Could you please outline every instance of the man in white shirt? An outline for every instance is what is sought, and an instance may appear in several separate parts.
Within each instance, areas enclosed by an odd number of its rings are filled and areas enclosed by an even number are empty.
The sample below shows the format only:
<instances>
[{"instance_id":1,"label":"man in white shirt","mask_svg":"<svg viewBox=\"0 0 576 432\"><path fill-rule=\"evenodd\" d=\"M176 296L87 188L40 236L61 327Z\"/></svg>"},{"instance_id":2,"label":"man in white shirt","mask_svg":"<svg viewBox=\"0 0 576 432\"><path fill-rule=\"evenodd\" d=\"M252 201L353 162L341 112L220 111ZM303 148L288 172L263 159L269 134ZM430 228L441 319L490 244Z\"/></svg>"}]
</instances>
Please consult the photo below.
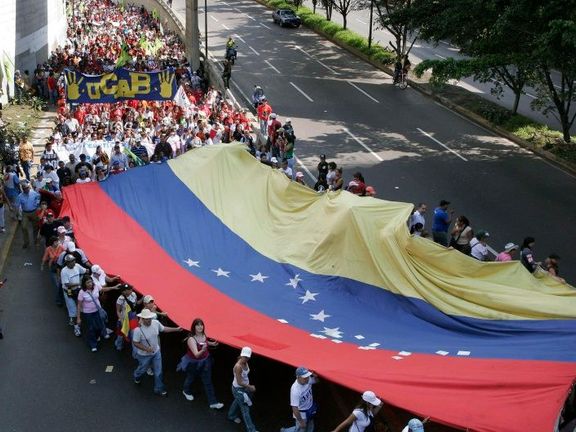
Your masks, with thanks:
<instances>
[{"instance_id":1,"label":"man in white shirt","mask_svg":"<svg viewBox=\"0 0 576 432\"><path fill-rule=\"evenodd\" d=\"M182 142L180 138L176 133L176 130L172 130L169 136L166 141L171 146L173 155L171 156L175 157L180 154L182 145Z\"/></svg>"},{"instance_id":2,"label":"man in white shirt","mask_svg":"<svg viewBox=\"0 0 576 432\"><path fill-rule=\"evenodd\" d=\"M156 320L156 314L147 309L143 309L138 316L140 319L140 326L133 331L132 343L134 348L134 356L138 360L139 364L134 372L133 376L135 384L140 384L143 376L147 373L148 368L152 367L154 374L154 393L161 396L166 396L167 392L163 383L162 372L162 361L159 336L160 332L175 332L183 330L179 327L166 327Z\"/></svg>"},{"instance_id":3,"label":"man in white shirt","mask_svg":"<svg viewBox=\"0 0 576 432\"><path fill-rule=\"evenodd\" d=\"M488 232L484 231L479 231L475 237L470 241L471 252L470 253L473 257L481 261L491 261L488 248L486 241L489 236L490 236Z\"/></svg>"},{"instance_id":4,"label":"man in white shirt","mask_svg":"<svg viewBox=\"0 0 576 432\"><path fill-rule=\"evenodd\" d=\"M419 203L417 208L412 214L409 220L409 230L412 231L412 227L414 227L417 223L421 223L424 228L425 226L425 220L424 213L425 215L427 209L427 205L424 203Z\"/></svg>"},{"instance_id":5,"label":"man in white shirt","mask_svg":"<svg viewBox=\"0 0 576 432\"><path fill-rule=\"evenodd\" d=\"M69 325L74 326L74 333L77 337L81 335L80 328L76 322L77 306L77 297L80 290L81 280L82 276L86 273L87 269L76 263L75 255L69 254L64 257L65 264L60 273L62 288L64 292L64 297L69 317Z\"/></svg>"},{"instance_id":6,"label":"man in white shirt","mask_svg":"<svg viewBox=\"0 0 576 432\"><path fill-rule=\"evenodd\" d=\"M316 413L316 406L313 399L312 385L317 383L318 379L315 374L304 367L298 367L296 370L296 381L291 385L290 396L290 403L295 421L295 426L288 428L281 428L281 432L314 432L314 417Z\"/></svg>"}]
</instances>

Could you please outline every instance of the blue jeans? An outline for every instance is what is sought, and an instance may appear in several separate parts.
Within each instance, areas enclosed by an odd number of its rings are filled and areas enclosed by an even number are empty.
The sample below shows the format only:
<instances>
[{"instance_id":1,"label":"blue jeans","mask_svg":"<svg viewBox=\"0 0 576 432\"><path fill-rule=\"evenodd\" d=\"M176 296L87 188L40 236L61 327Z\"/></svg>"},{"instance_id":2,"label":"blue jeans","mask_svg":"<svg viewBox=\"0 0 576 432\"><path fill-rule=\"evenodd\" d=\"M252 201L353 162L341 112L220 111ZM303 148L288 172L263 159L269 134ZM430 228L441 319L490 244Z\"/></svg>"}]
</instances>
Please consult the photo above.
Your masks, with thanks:
<instances>
[{"instance_id":1,"label":"blue jeans","mask_svg":"<svg viewBox=\"0 0 576 432\"><path fill-rule=\"evenodd\" d=\"M140 381L150 367L152 367L154 374L154 393L161 393L166 390L163 382L161 350L158 350L155 354L149 355L140 355L134 349L133 356L138 360L139 364L133 375L135 381Z\"/></svg>"},{"instance_id":2,"label":"blue jeans","mask_svg":"<svg viewBox=\"0 0 576 432\"><path fill-rule=\"evenodd\" d=\"M27 180L30 180L30 174L31 162L29 161L21 161L21 166Z\"/></svg>"},{"instance_id":3,"label":"blue jeans","mask_svg":"<svg viewBox=\"0 0 576 432\"><path fill-rule=\"evenodd\" d=\"M296 160L294 155L292 158L287 158L288 166L292 171L292 179L294 180L296 174L295 167L295 162Z\"/></svg>"},{"instance_id":4,"label":"blue jeans","mask_svg":"<svg viewBox=\"0 0 576 432\"><path fill-rule=\"evenodd\" d=\"M251 393L246 390L242 388L237 388L232 385L232 393L234 397L234 401L230 407L227 416L229 420L234 421L238 416L238 411L240 411L247 432L255 432L256 429L251 419L250 414L250 410L249 406L245 403L244 398L244 394L248 394L249 397L252 397Z\"/></svg>"},{"instance_id":5,"label":"blue jeans","mask_svg":"<svg viewBox=\"0 0 576 432\"><path fill-rule=\"evenodd\" d=\"M84 333L86 337L88 344L90 348L97 348L98 338L106 334L105 326L100 317L98 311L91 313L81 313L82 321L84 325Z\"/></svg>"},{"instance_id":6,"label":"blue jeans","mask_svg":"<svg viewBox=\"0 0 576 432\"><path fill-rule=\"evenodd\" d=\"M186 394L192 394L191 388L196 378L200 376L203 383L206 395L209 405L216 404L217 402L213 385L211 378L212 366L212 359L209 357L204 359L192 361L188 366L186 370L186 377L184 383L183 389Z\"/></svg>"},{"instance_id":7,"label":"blue jeans","mask_svg":"<svg viewBox=\"0 0 576 432\"><path fill-rule=\"evenodd\" d=\"M295 419L295 426L290 428L281 428L281 432L313 432L314 430L314 419L310 419L310 420L306 422L306 426L302 429L299 424Z\"/></svg>"},{"instance_id":8,"label":"blue jeans","mask_svg":"<svg viewBox=\"0 0 576 432\"><path fill-rule=\"evenodd\" d=\"M69 297L66 293L66 292L65 288L62 288L63 292L63 295L68 312L68 316L71 318L76 318L77 312L77 300Z\"/></svg>"}]
</instances>

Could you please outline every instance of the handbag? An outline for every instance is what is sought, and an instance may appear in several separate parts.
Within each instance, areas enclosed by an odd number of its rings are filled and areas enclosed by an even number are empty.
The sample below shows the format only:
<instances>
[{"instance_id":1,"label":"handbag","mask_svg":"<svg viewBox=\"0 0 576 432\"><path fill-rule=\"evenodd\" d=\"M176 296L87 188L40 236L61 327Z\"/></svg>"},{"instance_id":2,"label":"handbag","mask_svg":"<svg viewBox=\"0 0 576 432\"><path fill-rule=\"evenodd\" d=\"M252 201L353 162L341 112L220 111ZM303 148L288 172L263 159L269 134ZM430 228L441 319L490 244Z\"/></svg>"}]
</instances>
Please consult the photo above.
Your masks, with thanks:
<instances>
[{"instance_id":1,"label":"handbag","mask_svg":"<svg viewBox=\"0 0 576 432\"><path fill-rule=\"evenodd\" d=\"M93 302L97 307L100 319L101 319L102 323L106 323L108 318L108 316L106 312L95 300L91 292L87 292L91 298Z\"/></svg>"}]
</instances>

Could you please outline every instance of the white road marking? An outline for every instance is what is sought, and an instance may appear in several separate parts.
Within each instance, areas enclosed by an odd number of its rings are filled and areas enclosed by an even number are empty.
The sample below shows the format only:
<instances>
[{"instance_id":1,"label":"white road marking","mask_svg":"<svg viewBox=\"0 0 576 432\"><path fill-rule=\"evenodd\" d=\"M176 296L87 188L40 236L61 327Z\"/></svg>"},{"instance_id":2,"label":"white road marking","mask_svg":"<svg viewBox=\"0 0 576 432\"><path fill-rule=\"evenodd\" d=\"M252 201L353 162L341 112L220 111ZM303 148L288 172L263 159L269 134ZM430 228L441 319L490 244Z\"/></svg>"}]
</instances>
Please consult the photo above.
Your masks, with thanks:
<instances>
[{"instance_id":1,"label":"white road marking","mask_svg":"<svg viewBox=\"0 0 576 432\"><path fill-rule=\"evenodd\" d=\"M105 368L105 372L108 373L109 373L113 372L114 366L110 365L109 365Z\"/></svg>"},{"instance_id":2,"label":"white road marking","mask_svg":"<svg viewBox=\"0 0 576 432\"><path fill-rule=\"evenodd\" d=\"M248 48L254 52L255 54L259 56L260 55L259 52L258 52L252 47L248 45Z\"/></svg>"},{"instance_id":3,"label":"white road marking","mask_svg":"<svg viewBox=\"0 0 576 432\"><path fill-rule=\"evenodd\" d=\"M379 101L360 88L353 83L354 82L348 81L347 81L349 84L355 88L360 92L372 100L377 103L379 103Z\"/></svg>"},{"instance_id":4,"label":"white road marking","mask_svg":"<svg viewBox=\"0 0 576 432\"><path fill-rule=\"evenodd\" d=\"M271 68L276 72L279 74L281 74L281 72L267 60L265 60L265 64L266 62L270 67Z\"/></svg>"},{"instance_id":5,"label":"white road marking","mask_svg":"<svg viewBox=\"0 0 576 432\"><path fill-rule=\"evenodd\" d=\"M226 29L226 30L230 30L230 28L224 24L222 24L222 27Z\"/></svg>"},{"instance_id":6,"label":"white road marking","mask_svg":"<svg viewBox=\"0 0 576 432\"><path fill-rule=\"evenodd\" d=\"M233 35L244 43L246 43L246 42L240 35L236 34Z\"/></svg>"},{"instance_id":7,"label":"white road marking","mask_svg":"<svg viewBox=\"0 0 576 432\"><path fill-rule=\"evenodd\" d=\"M337 72L329 66L325 64L298 46L294 47L299 50L305 54L305 55L314 60L331 72L337 74Z\"/></svg>"},{"instance_id":8,"label":"white road marking","mask_svg":"<svg viewBox=\"0 0 576 432\"><path fill-rule=\"evenodd\" d=\"M348 135L372 154L378 161L383 162L383 159L369 147L353 134L346 128L341 129L348 134Z\"/></svg>"},{"instance_id":9,"label":"white road marking","mask_svg":"<svg viewBox=\"0 0 576 432\"><path fill-rule=\"evenodd\" d=\"M531 94L526 92L525 95L533 99L537 99L537 97Z\"/></svg>"},{"instance_id":10,"label":"white road marking","mask_svg":"<svg viewBox=\"0 0 576 432\"><path fill-rule=\"evenodd\" d=\"M369 24L364 21L359 19L356 19L356 21L357 21L364 25L368 25Z\"/></svg>"},{"instance_id":11,"label":"white road marking","mask_svg":"<svg viewBox=\"0 0 576 432\"><path fill-rule=\"evenodd\" d=\"M452 46L451 44L445 41L441 41L443 40L439 41L440 43L448 46Z\"/></svg>"},{"instance_id":12,"label":"white road marking","mask_svg":"<svg viewBox=\"0 0 576 432\"><path fill-rule=\"evenodd\" d=\"M212 20L216 22L219 22L219 20L215 17L213 15L209 15Z\"/></svg>"},{"instance_id":13,"label":"white road marking","mask_svg":"<svg viewBox=\"0 0 576 432\"><path fill-rule=\"evenodd\" d=\"M296 160L296 161L308 175L314 182L315 184L317 181L317 179L311 172L302 162L299 158L295 156Z\"/></svg>"},{"instance_id":14,"label":"white road marking","mask_svg":"<svg viewBox=\"0 0 576 432\"><path fill-rule=\"evenodd\" d=\"M444 60L448 59L445 57L435 53L434 55L439 58Z\"/></svg>"},{"instance_id":15,"label":"white road marking","mask_svg":"<svg viewBox=\"0 0 576 432\"><path fill-rule=\"evenodd\" d=\"M462 156L452 149L447 146L443 143L438 140L428 133L419 128L417 128L418 131L432 140L443 147L447 150L455 155L461 159L467 162L468 160Z\"/></svg>"},{"instance_id":16,"label":"white road marking","mask_svg":"<svg viewBox=\"0 0 576 432\"><path fill-rule=\"evenodd\" d=\"M272 29L268 26L262 23L260 23L260 25L270 30Z\"/></svg>"},{"instance_id":17,"label":"white road marking","mask_svg":"<svg viewBox=\"0 0 576 432\"><path fill-rule=\"evenodd\" d=\"M309 96L302 90L292 82L290 82L291 85L305 97L311 102L314 102L312 98Z\"/></svg>"},{"instance_id":18,"label":"white road marking","mask_svg":"<svg viewBox=\"0 0 576 432\"><path fill-rule=\"evenodd\" d=\"M233 101L239 110L240 109L242 108L240 104L238 102L236 98L230 89L228 89L230 88L226 89L228 94L229 94Z\"/></svg>"},{"instance_id":19,"label":"white road marking","mask_svg":"<svg viewBox=\"0 0 576 432\"><path fill-rule=\"evenodd\" d=\"M443 105L436 101L435 104L441 107L464 120L473 125L485 131L489 135L495 137L499 137L494 132L488 129L483 126L476 123L468 118L457 112ZM560 172L576 180L576 176L570 173L548 161L540 156L540 161L546 164ZM516 145L520 147L517 143Z\"/></svg>"},{"instance_id":20,"label":"white road marking","mask_svg":"<svg viewBox=\"0 0 576 432\"><path fill-rule=\"evenodd\" d=\"M228 3L224 1L222 1L222 3L228 6L230 6L229 3Z\"/></svg>"},{"instance_id":21,"label":"white road marking","mask_svg":"<svg viewBox=\"0 0 576 432\"><path fill-rule=\"evenodd\" d=\"M238 91L248 103L250 106L254 106L251 104L253 104L251 100L241 89L235 82L231 80L232 83Z\"/></svg>"}]
</instances>

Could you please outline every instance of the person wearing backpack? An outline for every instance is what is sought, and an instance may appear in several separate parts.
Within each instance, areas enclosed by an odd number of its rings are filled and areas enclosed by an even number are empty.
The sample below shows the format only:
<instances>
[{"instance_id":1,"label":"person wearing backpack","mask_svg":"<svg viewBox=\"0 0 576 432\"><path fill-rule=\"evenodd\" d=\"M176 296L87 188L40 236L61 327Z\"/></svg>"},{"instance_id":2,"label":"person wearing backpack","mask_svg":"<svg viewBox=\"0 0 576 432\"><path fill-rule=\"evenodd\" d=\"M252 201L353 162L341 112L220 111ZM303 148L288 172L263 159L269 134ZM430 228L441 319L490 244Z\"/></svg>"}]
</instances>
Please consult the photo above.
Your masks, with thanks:
<instances>
[{"instance_id":1,"label":"person wearing backpack","mask_svg":"<svg viewBox=\"0 0 576 432\"><path fill-rule=\"evenodd\" d=\"M332 432L340 432L345 430L349 432L370 432L375 430L374 421L375 417L382 407L382 401L371 391L365 391L362 395L360 402L348 417L335 428Z\"/></svg>"}]
</instances>

